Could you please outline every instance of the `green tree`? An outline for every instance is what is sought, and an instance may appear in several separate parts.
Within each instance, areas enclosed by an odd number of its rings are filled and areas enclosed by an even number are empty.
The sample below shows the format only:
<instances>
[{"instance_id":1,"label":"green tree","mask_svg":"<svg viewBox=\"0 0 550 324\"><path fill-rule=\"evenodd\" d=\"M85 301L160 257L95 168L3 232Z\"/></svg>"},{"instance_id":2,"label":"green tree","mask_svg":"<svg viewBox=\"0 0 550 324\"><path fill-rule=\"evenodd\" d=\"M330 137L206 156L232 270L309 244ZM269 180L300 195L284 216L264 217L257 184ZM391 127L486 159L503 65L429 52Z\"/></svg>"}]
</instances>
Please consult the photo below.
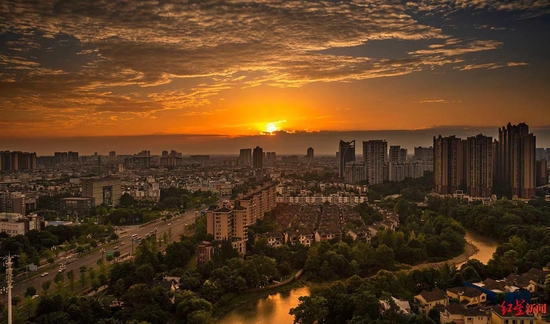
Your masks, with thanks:
<instances>
[{"instance_id":1,"label":"green tree","mask_svg":"<svg viewBox=\"0 0 550 324\"><path fill-rule=\"evenodd\" d=\"M32 296L36 295L36 288L33 286L28 286L26 289L24 296L26 297L28 296L32 297Z\"/></svg>"},{"instance_id":2,"label":"green tree","mask_svg":"<svg viewBox=\"0 0 550 324\"><path fill-rule=\"evenodd\" d=\"M52 257L49 257L47 260L47 262L51 265L49 266L53 268L55 261L56 260Z\"/></svg>"},{"instance_id":3,"label":"green tree","mask_svg":"<svg viewBox=\"0 0 550 324\"><path fill-rule=\"evenodd\" d=\"M43 282L41 285L45 295L47 296L48 291L51 285L51 281L47 280L48 281Z\"/></svg>"},{"instance_id":4,"label":"green tree","mask_svg":"<svg viewBox=\"0 0 550 324\"><path fill-rule=\"evenodd\" d=\"M69 280L70 288L72 293L74 293L74 283L75 277L74 270L69 270L71 271L67 272L67 277Z\"/></svg>"},{"instance_id":5,"label":"green tree","mask_svg":"<svg viewBox=\"0 0 550 324\"><path fill-rule=\"evenodd\" d=\"M120 205L123 207L127 208L136 205L136 201L134 197L132 197L129 193L125 193L121 196L120 201Z\"/></svg>"},{"instance_id":6,"label":"green tree","mask_svg":"<svg viewBox=\"0 0 550 324\"><path fill-rule=\"evenodd\" d=\"M318 296L303 296L298 298L300 302L298 306L290 310L290 314L295 316L294 323L307 324L313 324L315 321L324 322L323 318L329 314L328 307L328 301L324 297Z\"/></svg>"},{"instance_id":7,"label":"green tree","mask_svg":"<svg viewBox=\"0 0 550 324\"><path fill-rule=\"evenodd\" d=\"M62 272L58 272L54 278L54 281L57 285L57 283L65 281L64 280L64 276Z\"/></svg>"}]
</instances>

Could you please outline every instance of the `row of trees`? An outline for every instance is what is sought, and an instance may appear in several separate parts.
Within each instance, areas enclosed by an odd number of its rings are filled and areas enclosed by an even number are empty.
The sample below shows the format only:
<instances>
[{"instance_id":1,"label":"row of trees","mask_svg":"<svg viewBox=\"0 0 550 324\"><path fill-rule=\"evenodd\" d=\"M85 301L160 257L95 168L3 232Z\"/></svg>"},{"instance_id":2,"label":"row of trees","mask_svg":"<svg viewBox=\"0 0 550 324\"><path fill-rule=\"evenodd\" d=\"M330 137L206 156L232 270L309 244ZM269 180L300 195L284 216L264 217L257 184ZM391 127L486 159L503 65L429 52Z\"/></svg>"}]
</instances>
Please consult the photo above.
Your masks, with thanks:
<instances>
[{"instance_id":1,"label":"row of trees","mask_svg":"<svg viewBox=\"0 0 550 324\"><path fill-rule=\"evenodd\" d=\"M446 288L462 284L462 271L450 266L445 266L438 269L427 269L393 273L385 271L380 271L373 277L365 278L355 275L343 281L336 281L329 286L313 288L310 296L300 297L300 304L289 312L295 316L295 323L312 323L317 320L321 323L366 323L392 324L399 323L436 323L432 319L421 316L407 316L400 313L391 296L405 300L410 300L423 289L432 290L436 285L440 288ZM381 304L381 300L388 304L389 308L385 309Z\"/></svg>"}]
</instances>

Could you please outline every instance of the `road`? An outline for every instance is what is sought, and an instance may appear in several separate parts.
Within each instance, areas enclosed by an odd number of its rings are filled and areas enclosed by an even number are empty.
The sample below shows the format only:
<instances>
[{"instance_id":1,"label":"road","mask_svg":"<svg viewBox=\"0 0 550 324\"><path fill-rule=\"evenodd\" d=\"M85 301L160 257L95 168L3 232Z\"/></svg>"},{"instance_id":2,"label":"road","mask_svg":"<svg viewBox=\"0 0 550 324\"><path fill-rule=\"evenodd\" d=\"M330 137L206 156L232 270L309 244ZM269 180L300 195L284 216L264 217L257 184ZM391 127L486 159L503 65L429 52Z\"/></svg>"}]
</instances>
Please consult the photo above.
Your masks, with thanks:
<instances>
[{"instance_id":1,"label":"road","mask_svg":"<svg viewBox=\"0 0 550 324\"><path fill-rule=\"evenodd\" d=\"M118 245L118 250L121 255L128 253L132 254L132 244L131 235L136 234L143 239L148 233L157 228L157 239L162 239L163 233L168 233L171 229L171 236L170 241L178 240L180 235L184 233L186 224L192 224L196 216L196 210L190 210L181 215L166 221L158 220L145 225L141 227L137 226L119 227L126 232L120 235L120 239L118 244L110 244L105 250L105 252L115 252L114 247ZM48 265L46 270L49 274L43 277L39 275L21 281L15 282L12 292L12 296L19 296L23 298L27 287L32 286L36 288L38 294L42 293L42 283L48 280L52 282L59 269L59 266L49 269ZM77 259L66 266L65 274L74 269L75 279L76 283L80 277L80 266L93 267L97 267L97 261L102 258L102 251L96 251ZM138 244L133 243L134 251ZM64 282L69 282L66 278Z\"/></svg>"}]
</instances>

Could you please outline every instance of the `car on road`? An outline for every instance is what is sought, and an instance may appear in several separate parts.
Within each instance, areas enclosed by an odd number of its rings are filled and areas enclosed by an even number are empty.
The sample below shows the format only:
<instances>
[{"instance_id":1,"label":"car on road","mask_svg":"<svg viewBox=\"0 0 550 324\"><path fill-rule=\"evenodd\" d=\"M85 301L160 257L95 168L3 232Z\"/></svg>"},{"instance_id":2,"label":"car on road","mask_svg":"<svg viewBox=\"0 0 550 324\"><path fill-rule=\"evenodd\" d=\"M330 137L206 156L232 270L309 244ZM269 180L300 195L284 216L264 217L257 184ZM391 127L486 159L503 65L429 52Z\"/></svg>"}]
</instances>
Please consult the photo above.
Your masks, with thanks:
<instances>
[{"instance_id":1,"label":"car on road","mask_svg":"<svg viewBox=\"0 0 550 324\"><path fill-rule=\"evenodd\" d=\"M118 246L116 246L115 245L114 250L118 250Z\"/></svg>"},{"instance_id":2,"label":"car on road","mask_svg":"<svg viewBox=\"0 0 550 324\"><path fill-rule=\"evenodd\" d=\"M47 272L45 272L41 274L41 277L44 277L50 274Z\"/></svg>"},{"instance_id":3,"label":"car on road","mask_svg":"<svg viewBox=\"0 0 550 324\"><path fill-rule=\"evenodd\" d=\"M169 226L170 226L173 224L171 223L166 224Z\"/></svg>"},{"instance_id":4,"label":"car on road","mask_svg":"<svg viewBox=\"0 0 550 324\"><path fill-rule=\"evenodd\" d=\"M126 244L123 242L119 245L124 246Z\"/></svg>"}]
</instances>

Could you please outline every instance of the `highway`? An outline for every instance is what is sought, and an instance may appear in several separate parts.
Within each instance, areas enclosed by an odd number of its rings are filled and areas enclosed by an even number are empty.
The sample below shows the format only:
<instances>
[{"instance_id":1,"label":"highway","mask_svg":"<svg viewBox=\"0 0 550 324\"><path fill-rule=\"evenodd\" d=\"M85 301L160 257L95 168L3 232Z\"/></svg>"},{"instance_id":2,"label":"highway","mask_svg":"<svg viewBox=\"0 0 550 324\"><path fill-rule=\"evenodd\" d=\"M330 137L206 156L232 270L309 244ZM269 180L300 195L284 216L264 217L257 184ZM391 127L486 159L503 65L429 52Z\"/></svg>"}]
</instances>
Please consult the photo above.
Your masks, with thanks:
<instances>
[{"instance_id":1,"label":"highway","mask_svg":"<svg viewBox=\"0 0 550 324\"><path fill-rule=\"evenodd\" d=\"M131 235L136 234L143 239L147 234L156 228L157 230L157 239L162 240L163 233L171 233L170 241L179 240L180 235L184 233L186 224L189 225L193 223L195 219L197 210L193 209L181 215L165 221L160 220L154 221L143 226L131 226L119 227L120 231L125 232L121 235L118 243L108 245L105 249L104 260L107 253L117 251L113 248L118 245L118 250L122 256L126 253L132 253L132 242ZM45 268L49 274L43 277L36 275L28 279L22 280L20 276L15 283L12 292L12 296L19 296L24 300L24 294L28 286L35 286L38 295L44 293L41 284L49 279L52 283L49 291L55 291L55 286L53 280L59 269L59 264L51 268L48 264ZM67 265L64 272L65 276L65 283L69 282L66 276L67 272L74 270L75 278L75 285L79 282L80 274L80 267L83 266L97 268L97 261L102 258L102 251L97 251L81 257ZM139 244L133 243L134 251ZM61 253L60 256L65 256Z\"/></svg>"}]
</instances>

